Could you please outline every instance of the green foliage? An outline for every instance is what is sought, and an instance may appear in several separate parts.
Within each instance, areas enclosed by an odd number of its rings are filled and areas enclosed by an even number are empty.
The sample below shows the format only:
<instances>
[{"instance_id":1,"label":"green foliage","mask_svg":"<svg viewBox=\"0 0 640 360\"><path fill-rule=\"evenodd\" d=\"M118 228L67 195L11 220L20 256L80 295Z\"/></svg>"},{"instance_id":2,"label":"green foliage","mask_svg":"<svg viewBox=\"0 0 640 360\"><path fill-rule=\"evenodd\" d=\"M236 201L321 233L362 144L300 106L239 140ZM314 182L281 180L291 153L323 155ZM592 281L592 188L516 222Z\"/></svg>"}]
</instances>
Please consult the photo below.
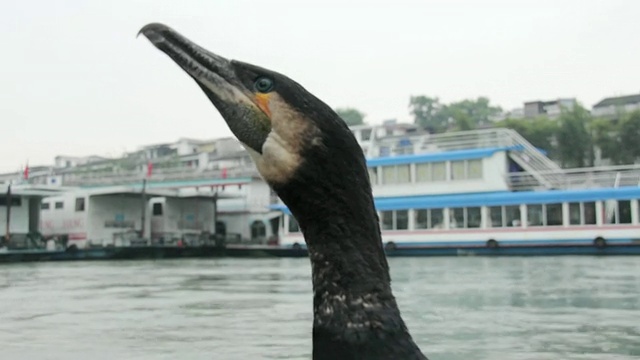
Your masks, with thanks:
<instances>
[{"instance_id":1,"label":"green foliage","mask_svg":"<svg viewBox=\"0 0 640 360\"><path fill-rule=\"evenodd\" d=\"M618 135L614 138L614 144L615 148L611 149L611 157L613 162L619 164L627 164L634 163L636 159L640 158L640 136L640 109L633 112L625 114L617 125L618 131L617 130Z\"/></svg>"},{"instance_id":2,"label":"green foliage","mask_svg":"<svg viewBox=\"0 0 640 360\"><path fill-rule=\"evenodd\" d=\"M474 100L467 99L449 104L441 104L438 99L421 95L419 96L411 96L409 104L410 112L414 119L414 123L433 132L442 132L448 130L470 130L475 128L489 125L491 117L500 113L502 108L495 106L491 106L488 98L484 97L480 97Z\"/></svg>"},{"instance_id":3,"label":"green foliage","mask_svg":"<svg viewBox=\"0 0 640 360\"><path fill-rule=\"evenodd\" d=\"M547 151L549 157L555 157L557 151L554 145L555 141L555 137L558 132L559 128L558 122L545 117L539 117L532 119L506 119L496 123L496 127L510 128L516 131L536 147Z\"/></svg>"},{"instance_id":4,"label":"green foliage","mask_svg":"<svg viewBox=\"0 0 640 360\"><path fill-rule=\"evenodd\" d=\"M354 108L339 108L334 110L345 122L348 126L359 125L364 124L364 120L365 114Z\"/></svg>"},{"instance_id":5,"label":"green foliage","mask_svg":"<svg viewBox=\"0 0 640 360\"><path fill-rule=\"evenodd\" d=\"M423 128L433 132L441 132L447 129L447 117L442 112L442 106L440 103L438 98L433 98L422 95L418 96L411 96L409 103L410 112L414 119L414 123L419 125Z\"/></svg>"},{"instance_id":6,"label":"green foliage","mask_svg":"<svg viewBox=\"0 0 640 360\"><path fill-rule=\"evenodd\" d=\"M588 111L578 104L577 104L570 110L563 109L558 121L560 125L558 132L556 136L558 144L558 156L562 167L583 167L587 165L593 165L593 158L592 154L593 148L592 138L588 128L590 126L591 116Z\"/></svg>"}]
</instances>

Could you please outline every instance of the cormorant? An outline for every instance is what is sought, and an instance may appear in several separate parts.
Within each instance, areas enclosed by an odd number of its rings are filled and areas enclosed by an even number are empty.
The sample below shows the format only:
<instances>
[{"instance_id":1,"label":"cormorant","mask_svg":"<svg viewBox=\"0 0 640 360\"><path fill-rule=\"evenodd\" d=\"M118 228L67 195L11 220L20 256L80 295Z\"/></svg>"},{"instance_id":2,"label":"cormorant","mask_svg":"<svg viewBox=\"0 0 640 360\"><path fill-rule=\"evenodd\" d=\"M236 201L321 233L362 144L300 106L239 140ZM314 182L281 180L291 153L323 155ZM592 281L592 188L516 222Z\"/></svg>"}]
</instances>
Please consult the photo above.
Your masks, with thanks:
<instances>
[{"instance_id":1,"label":"cormorant","mask_svg":"<svg viewBox=\"0 0 640 360\"><path fill-rule=\"evenodd\" d=\"M230 129L251 155L261 175L288 207L298 222L306 242L312 267L314 319L313 324L313 360L385 359L394 360L426 359L414 342L402 318L391 289L388 265L383 248L378 220L363 151L345 123L329 106L289 78L273 71L242 62L226 59L199 46L165 25L152 22L139 30L152 44L171 58L194 80L222 115Z\"/></svg>"}]
</instances>

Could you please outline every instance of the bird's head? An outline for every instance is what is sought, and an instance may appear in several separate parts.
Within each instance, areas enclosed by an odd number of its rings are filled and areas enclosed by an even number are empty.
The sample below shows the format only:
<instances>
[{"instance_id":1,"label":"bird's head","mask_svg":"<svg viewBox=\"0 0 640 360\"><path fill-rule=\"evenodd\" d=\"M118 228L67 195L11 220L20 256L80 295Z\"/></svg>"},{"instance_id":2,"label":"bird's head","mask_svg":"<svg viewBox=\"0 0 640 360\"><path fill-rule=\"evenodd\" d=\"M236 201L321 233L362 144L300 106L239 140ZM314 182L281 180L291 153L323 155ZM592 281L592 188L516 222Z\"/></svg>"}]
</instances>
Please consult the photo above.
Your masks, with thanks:
<instances>
[{"instance_id":1,"label":"bird's head","mask_svg":"<svg viewBox=\"0 0 640 360\"><path fill-rule=\"evenodd\" d=\"M199 46L165 25L155 23L144 26L140 32L150 40L153 45L166 54L191 76L218 110L235 136L242 142L252 156L261 175L270 185L278 187L291 182L294 178L322 176L337 160L347 161L355 153L362 157L362 151L346 125L331 108L288 77L273 71L242 62L226 59Z\"/></svg>"}]
</instances>

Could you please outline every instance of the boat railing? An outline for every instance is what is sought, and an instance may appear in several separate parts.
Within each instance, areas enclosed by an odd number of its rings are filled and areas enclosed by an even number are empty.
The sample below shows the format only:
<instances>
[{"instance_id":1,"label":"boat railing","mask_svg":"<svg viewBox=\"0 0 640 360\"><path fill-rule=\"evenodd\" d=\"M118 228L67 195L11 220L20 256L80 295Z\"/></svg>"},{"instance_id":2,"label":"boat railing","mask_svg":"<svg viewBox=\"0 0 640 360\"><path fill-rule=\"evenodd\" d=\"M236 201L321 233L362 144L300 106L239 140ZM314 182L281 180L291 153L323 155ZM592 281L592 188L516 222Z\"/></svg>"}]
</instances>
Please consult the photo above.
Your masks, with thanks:
<instances>
[{"instance_id":1,"label":"boat railing","mask_svg":"<svg viewBox=\"0 0 640 360\"><path fill-rule=\"evenodd\" d=\"M183 180L206 179L216 179L259 176L257 170L254 166L246 166L239 168L219 169L197 170L188 168L174 169L169 170L165 169L154 171L150 179L153 181L170 181ZM64 175L63 182L66 186L81 185L108 185L130 183L140 181L145 175L136 170L131 172L110 174L89 173L83 174L77 174L69 173Z\"/></svg>"},{"instance_id":2,"label":"boat railing","mask_svg":"<svg viewBox=\"0 0 640 360\"><path fill-rule=\"evenodd\" d=\"M560 172L542 172L541 175L554 178L554 189L598 188L606 188L632 186L640 186L640 165L625 165L623 166L607 166L584 168L568 169L564 169ZM528 172L509 173L507 181L514 191L546 188L538 179Z\"/></svg>"}]
</instances>

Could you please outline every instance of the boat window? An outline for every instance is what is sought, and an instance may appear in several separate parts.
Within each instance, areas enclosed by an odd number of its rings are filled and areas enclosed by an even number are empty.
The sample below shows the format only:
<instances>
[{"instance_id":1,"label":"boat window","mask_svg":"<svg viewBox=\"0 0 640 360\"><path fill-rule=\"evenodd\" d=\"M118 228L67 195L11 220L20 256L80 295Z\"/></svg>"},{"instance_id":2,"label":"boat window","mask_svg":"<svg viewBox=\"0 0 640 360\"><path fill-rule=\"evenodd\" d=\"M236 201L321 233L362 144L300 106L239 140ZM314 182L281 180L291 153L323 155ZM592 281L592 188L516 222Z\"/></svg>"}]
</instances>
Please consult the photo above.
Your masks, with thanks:
<instances>
[{"instance_id":1,"label":"boat window","mask_svg":"<svg viewBox=\"0 0 640 360\"><path fill-rule=\"evenodd\" d=\"M466 179L465 168L465 161L452 161L451 164L451 176L452 180L459 180Z\"/></svg>"},{"instance_id":2,"label":"boat window","mask_svg":"<svg viewBox=\"0 0 640 360\"><path fill-rule=\"evenodd\" d=\"M431 164L431 171L432 181L445 181L446 179L446 163L444 162L436 162Z\"/></svg>"},{"instance_id":3,"label":"boat window","mask_svg":"<svg viewBox=\"0 0 640 360\"><path fill-rule=\"evenodd\" d=\"M410 170L410 166L411 165L408 164L404 165L399 165L396 167L397 175L396 173L397 182L400 183L410 183L411 181Z\"/></svg>"},{"instance_id":4,"label":"boat window","mask_svg":"<svg viewBox=\"0 0 640 360\"><path fill-rule=\"evenodd\" d=\"M430 228L436 229L440 229L444 227L444 210L442 209L429 209L429 214Z\"/></svg>"},{"instance_id":5,"label":"boat window","mask_svg":"<svg viewBox=\"0 0 640 360\"><path fill-rule=\"evenodd\" d=\"M569 203L569 219L570 225L596 225L596 219L595 202L586 202L584 203Z\"/></svg>"},{"instance_id":6,"label":"boat window","mask_svg":"<svg viewBox=\"0 0 640 360\"><path fill-rule=\"evenodd\" d=\"M76 198L75 201L75 211L78 212L83 212L85 209L85 198Z\"/></svg>"},{"instance_id":7,"label":"boat window","mask_svg":"<svg viewBox=\"0 0 640 360\"><path fill-rule=\"evenodd\" d=\"M379 156L381 157L385 157L390 155L390 148L387 146L380 146L379 149Z\"/></svg>"},{"instance_id":8,"label":"boat window","mask_svg":"<svg viewBox=\"0 0 640 360\"><path fill-rule=\"evenodd\" d=\"M622 200L618 201L614 200L608 200L602 203L605 209L606 216L605 219L605 224L627 224L631 223L631 211L630 206L631 202L628 200Z\"/></svg>"},{"instance_id":9,"label":"boat window","mask_svg":"<svg viewBox=\"0 0 640 360\"><path fill-rule=\"evenodd\" d=\"M505 214L506 226L509 227L518 227L522 226L521 215L520 210L520 206L516 205L512 205L510 206L505 206Z\"/></svg>"},{"instance_id":10,"label":"boat window","mask_svg":"<svg viewBox=\"0 0 640 360\"><path fill-rule=\"evenodd\" d=\"M546 204L546 226L559 226L563 225L562 204Z\"/></svg>"},{"instance_id":11,"label":"boat window","mask_svg":"<svg viewBox=\"0 0 640 360\"><path fill-rule=\"evenodd\" d=\"M254 221L253 221L250 227L251 229L251 236L252 240L255 240L260 239L266 237L266 226L263 221L256 220Z\"/></svg>"},{"instance_id":12,"label":"boat window","mask_svg":"<svg viewBox=\"0 0 640 360\"><path fill-rule=\"evenodd\" d=\"M427 182L431 180L430 171L430 164L428 163L420 163L415 165L416 169L416 182Z\"/></svg>"},{"instance_id":13,"label":"boat window","mask_svg":"<svg viewBox=\"0 0 640 360\"><path fill-rule=\"evenodd\" d=\"M370 180L371 184L374 185L378 183L378 171L377 167L373 167L368 169Z\"/></svg>"},{"instance_id":14,"label":"boat window","mask_svg":"<svg viewBox=\"0 0 640 360\"><path fill-rule=\"evenodd\" d=\"M584 224L591 225L595 225L596 223L596 203L594 202L585 202L584 204L583 202L584 216Z\"/></svg>"},{"instance_id":15,"label":"boat window","mask_svg":"<svg viewBox=\"0 0 640 360\"><path fill-rule=\"evenodd\" d=\"M293 216L289 216L288 231L290 233L295 233L300 231L300 229L298 223L294 217Z\"/></svg>"},{"instance_id":16,"label":"boat window","mask_svg":"<svg viewBox=\"0 0 640 360\"><path fill-rule=\"evenodd\" d=\"M415 228L418 229L425 229L429 228L428 219L428 211L430 210L424 209L418 209L414 211L415 217L414 222L415 220Z\"/></svg>"},{"instance_id":17,"label":"boat window","mask_svg":"<svg viewBox=\"0 0 640 360\"><path fill-rule=\"evenodd\" d=\"M542 226L544 225L543 220L544 220L543 211L543 206L541 205L527 205L527 214L528 226Z\"/></svg>"},{"instance_id":18,"label":"boat window","mask_svg":"<svg viewBox=\"0 0 640 360\"><path fill-rule=\"evenodd\" d=\"M409 218L408 214L408 210L398 210L394 213L396 213L396 224L395 229L398 230L407 230L408 228L408 222Z\"/></svg>"},{"instance_id":19,"label":"boat window","mask_svg":"<svg viewBox=\"0 0 640 360\"><path fill-rule=\"evenodd\" d=\"M622 224L629 224L632 222L631 211L631 201L629 200L619 200L618 203L619 223Z\"/></svg>"},{"instance_id":20,"label":"boat window","mask_svg":"<svg viewBox=\"0 0 640 360\"><path fill-rule=\"evenodd\" d=\"M480 159L477 159L473 160L468 160L467 162L468 170L467 168L468 179L482 179L483 175L482 160Z\"/></svg>"},{"instance_id":21,"label":"boat window","mask_svg":"<svg viewBox=\"0 0 640 360\"><path fill-rule=\"evenodd\" d=\"M464 228L465 226L464 212L464 208L454 208L450 210L450 215L449 213L450 219L449 218L450 224L449 228L453 229L454 228Z\"/></svg>"},{"instance_id":22,"label":"boat window","mask_svg":"<svg viewBox=\"0 0 640 360\"><path fill-rule=\"evenodd\" d=\"M162 203L154 203L152 207L152 215L155 216L159 216L163 215L163 208Z\"/></svg>"},{"instance_id":23,"label":"boat window","mask_svg":"<svg viewBox=\"0 0 640 360\"><path fill-rule=\"evenodd\" d=\"M492 206L494 207L489 207L489 210L491 222L491 227L503 227L503 207L499 206Z\"/></svg>"},{"instance_id":24,"label":"boat window","mask_svg":"<svg viewBox=\"0 0 640 360\"><path fill-rule=\"evenodd\" d=\"M382 172L382 184L392 184L396 182L396 170L395 166L383 166L382 168L381 166Z\"/></svg>"},{"instance_id":25,"label":"boat window","mask_svg":"<svg viewBox=\"0 0 640 360\"><path fill-rule=\"evenodd\" d=\"M55 202L55 209L62 209L63 207L63 202Z\"/></svg>"},{"instance_id":26,"label":"boat window","mask_svg":"<svg viewBox=\"0 0 640 360\"><path fill-rule=\"evenodd\" d=\"M468 207L470 208L466 208L466 222L467 228L479 228L481 225L481 208L479 207Z\"/></svg>"},{"instance_id":27,"label":"boat window","mask_svg":"<svg viewBox=\"0 0 640 360\"><path fill-rule=\"evenodd\" d=\"M582 223L581 219L582 217L581 204L579 203L569 203L569 221L570 225L581 225Z\"/></svg>"},{"instance_id":28,"label":"boat window","mask_svg":"<svg viewBox=\"0 0 640 360\"><path fill-rule=\"evenodd\" d=\"M382 230L392 230L393 228L393 211L381 211L381 216Z\"/></svg>"},{"instance_id":29,"label":"boat window","mask_svg":"<svg viewBox=\"0 0 640 360\"><path fill-rule=\"evenodd\" d=\"M361 132L361 140L363 141L367 141L371 139L372 129L362 129Z\"/></svg>"},{"instance_id":30,"label":"boat window","mask_svg":"<svg viewBox=\"0 0 640 360\"><path fill-rule=\"evenodd\" d=\"M11 206L13 207L17 207L21 206L21 197L17 196L12 196L11 199ZM2 196L1 198L0 196L0 206L7 206L7 198L6 196Z\"/></svg>"},{"instance_id":31,"label":"boat window","mask_svg":"<svg viewBox=\"0 0 640 360\"><path fill-rule=\"evenodd\" d=\"M43 202L42 204L41 202L41 209L44 210L48 210L50 207L50 203Z\"/></svg>"}]
</instances>

